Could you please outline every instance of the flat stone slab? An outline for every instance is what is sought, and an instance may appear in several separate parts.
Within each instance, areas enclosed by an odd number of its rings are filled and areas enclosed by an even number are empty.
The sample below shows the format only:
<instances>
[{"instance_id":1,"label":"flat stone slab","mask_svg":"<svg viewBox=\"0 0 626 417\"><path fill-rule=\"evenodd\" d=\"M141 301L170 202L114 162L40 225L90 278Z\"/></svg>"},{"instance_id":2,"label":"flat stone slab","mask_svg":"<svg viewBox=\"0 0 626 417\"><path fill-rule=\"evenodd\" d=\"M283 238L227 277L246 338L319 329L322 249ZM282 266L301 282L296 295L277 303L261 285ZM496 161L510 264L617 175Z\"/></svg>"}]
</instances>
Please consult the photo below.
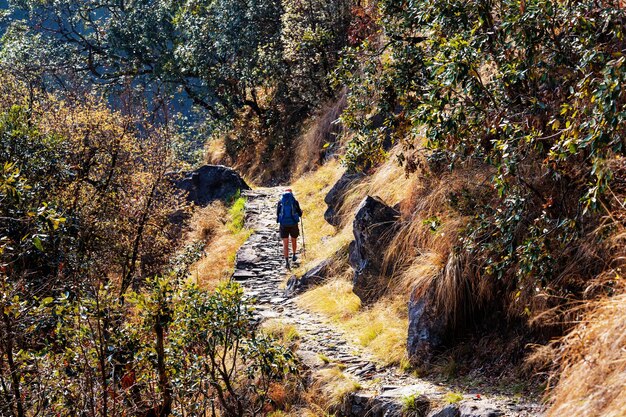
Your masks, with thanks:
<instances>
[{"instance_id":1,"label":"flat stone slab","mask_svg":"<svg viewBox=\"0 0 626 417\"><path fill-rule=\"evenodd\" d=\"M235 281L240 281L247 280L251 278L256 278L257 274L253 272L245 270L236 270L233 274L232 276Z\"/></svg>"}]
</instances>

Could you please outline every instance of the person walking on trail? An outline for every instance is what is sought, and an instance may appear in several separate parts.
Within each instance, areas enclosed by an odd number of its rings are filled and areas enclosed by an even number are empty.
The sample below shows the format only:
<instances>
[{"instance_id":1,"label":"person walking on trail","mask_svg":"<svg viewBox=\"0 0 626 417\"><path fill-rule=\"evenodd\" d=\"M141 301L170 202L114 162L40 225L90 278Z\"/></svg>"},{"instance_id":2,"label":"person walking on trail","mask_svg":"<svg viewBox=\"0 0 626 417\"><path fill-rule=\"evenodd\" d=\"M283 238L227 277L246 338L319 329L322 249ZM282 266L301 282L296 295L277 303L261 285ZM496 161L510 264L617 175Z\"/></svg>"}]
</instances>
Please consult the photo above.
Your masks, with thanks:
<instances>
[{"instance_id":1,"label":"person walking on trail","mask_svg":"<svg viewBox=\"0 0 626 417\"><path fill-rule=\"evenodd\" d=\"M287 268L289 268L289 238L291 238L292 250L292 260L294 263L297 259L296 253L297 247L297 239L299 235L299 226L298 226L302 212L299 203L295 198L291 189L287 189L283 194L277 206L277 222L280 226L279 231L283 244L283 253Z\"/></svg>"}]
</instances>

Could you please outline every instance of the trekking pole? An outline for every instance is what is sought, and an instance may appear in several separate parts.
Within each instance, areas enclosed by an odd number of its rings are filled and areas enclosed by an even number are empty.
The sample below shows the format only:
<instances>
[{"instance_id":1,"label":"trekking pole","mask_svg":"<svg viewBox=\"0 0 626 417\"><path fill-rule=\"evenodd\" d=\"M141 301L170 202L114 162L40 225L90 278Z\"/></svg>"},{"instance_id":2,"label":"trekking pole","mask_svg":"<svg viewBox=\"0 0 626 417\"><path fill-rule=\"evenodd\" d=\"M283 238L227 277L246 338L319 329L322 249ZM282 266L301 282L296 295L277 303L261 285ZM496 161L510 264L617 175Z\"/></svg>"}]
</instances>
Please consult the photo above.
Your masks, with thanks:
<instances>
[{"instance_id":1,"label":"trekking pole","mask_svg":"<svg viewBox=\"0 0 626 417\"><path fill-rule=\"evenodd\" d=\"M302 218L300 219L301 227L302 240L303 248L303 256L306 260L306 249L304 231L303 220Z\"/></svg>"}]
</instances>

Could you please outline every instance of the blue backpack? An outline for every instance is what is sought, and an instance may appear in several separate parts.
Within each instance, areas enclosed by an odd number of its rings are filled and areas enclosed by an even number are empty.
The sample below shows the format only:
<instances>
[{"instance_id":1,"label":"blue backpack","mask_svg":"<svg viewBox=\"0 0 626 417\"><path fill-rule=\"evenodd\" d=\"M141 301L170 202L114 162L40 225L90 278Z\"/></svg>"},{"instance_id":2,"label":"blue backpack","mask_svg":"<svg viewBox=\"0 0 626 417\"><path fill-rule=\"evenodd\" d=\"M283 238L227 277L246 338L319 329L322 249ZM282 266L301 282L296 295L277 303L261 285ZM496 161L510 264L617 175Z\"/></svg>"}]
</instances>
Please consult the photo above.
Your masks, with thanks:
<instances>
[{"instance_id":1,"label":"blue backpack","mask_svg":"<svg viewBox=\"0 0 626 417\"><path fill-rule=\"evenodd\" d=\"M281 200L281 208L278 220L281 225L295 225L299 223L300 219L296 209L295 203L295 199L292 193L283 193Z\"/></svg>"}]
</instances>

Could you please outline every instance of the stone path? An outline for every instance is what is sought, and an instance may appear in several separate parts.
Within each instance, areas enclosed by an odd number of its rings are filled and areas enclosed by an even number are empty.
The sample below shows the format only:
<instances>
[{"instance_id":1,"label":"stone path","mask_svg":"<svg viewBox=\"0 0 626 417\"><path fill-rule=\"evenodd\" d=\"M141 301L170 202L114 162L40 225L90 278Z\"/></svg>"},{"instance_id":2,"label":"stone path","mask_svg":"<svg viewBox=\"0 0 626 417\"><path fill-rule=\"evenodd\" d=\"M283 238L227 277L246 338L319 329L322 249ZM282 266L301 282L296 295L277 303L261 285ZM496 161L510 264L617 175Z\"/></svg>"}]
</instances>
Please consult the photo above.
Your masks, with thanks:
<instances>
[{"instance_id":1,"label":"stone path","mask_svg":"<svg viewBox=\"0 0 626 417\"><path fill-rule=\"evenodd\" d=\"M455 389L416 378L393 367L382 367L360 347L350 342L343 332L323 317L306 311L297 306L294 299L284 296L283 284L290 275L284 264L281 243L277 236L277 227L275 221L275 208L282 188L267 188L244 192L248 200L246 207L246 225L255 231L238 251L233 279L243 285L247 295L256 299L256 307L260 320L273 318L295 326L300 337L299 357L312 369L325 367L328 360L342 368L344 372L360 383L362 391L353 396L350 414L355 416L398 415L401 398L416 394L424 395L434 402L441 402L445 395ZM542 408L537 404L524 403L514 398L489 398L472 395L468 393L455 411L444 411L452 414L442 414L431 412L428 416L503 416L520 417L541 416Z\"/></svg>"}]
</instances>

